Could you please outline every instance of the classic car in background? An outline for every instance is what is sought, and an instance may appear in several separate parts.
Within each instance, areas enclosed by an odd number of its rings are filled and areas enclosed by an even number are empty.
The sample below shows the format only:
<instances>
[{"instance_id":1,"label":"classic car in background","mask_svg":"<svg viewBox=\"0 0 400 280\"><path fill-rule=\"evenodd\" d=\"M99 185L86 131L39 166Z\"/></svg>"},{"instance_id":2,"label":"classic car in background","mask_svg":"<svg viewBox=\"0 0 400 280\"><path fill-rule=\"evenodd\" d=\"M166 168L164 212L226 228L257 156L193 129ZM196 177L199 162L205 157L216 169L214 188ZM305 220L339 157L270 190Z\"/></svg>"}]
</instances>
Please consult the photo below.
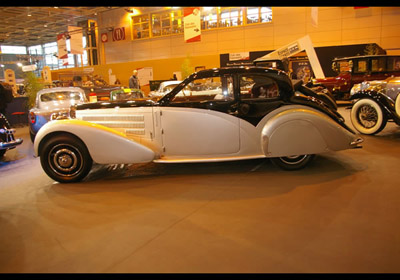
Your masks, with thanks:
<instances>
[{"instance_id":1,"label":"classic car in background","mask_svg":"<svg viewBox=\"0 0 400 280\"><path fill-rule=\"evenodd\" d=\"M319 84L313 85L312 81L306 82L306 79L299 79L299 76L295 79L291 76L292 81L295 86L296 94L301 94L321 99L332 109L337 110L337 106L335 98L332 94L326 87ZM263 59L253 61L255 65L258 66L278 69L284 71L290 75L289 65L289 61L287 58L281 59L272 58L270 59L265 58Z\"/></svg>"},{"instance_id":2,"label":"classic car in background","mask_svg":"<svg viewBox=\"0 0 400 280\"><path fill-rule=\"evenodd\" d=\"M85 93L86 97L89 101L90 102L105 101L109 101L111 92L115 90L119 90L123 88L120 86L104 86L102 87L82 87Z\"/></svg>"},{"instance_id":3,"label":"classic car in background","mask_svg":"<svg viewBox=\"0 0 400 280\"><path fill-rule=\"evenodd\" d=\"M15 129L11 129L11 127L8 121L4 115L0 113L0 158L3 157L7 150L13 149L17 146L21 144L22 144L23 140L22 138L17 138L17 140L14 136L15 132Z\"/></svg>"},{"instance_id":4,"label":"classic car in background","mask_svg":"<svg viewBox=\"0 0 400 280\"><path fill-rule=\"evenodd\" d=\"M378 80L383 80L391 76L400 76L400 56L390 55L365 55L363 56L358 56L339 58L334 59L332 65L333 70L339 74L335 77L329 77L321 79L312 79L312 85L318 85L325 86L333 95L337 99L349 100L350 96L350 91L354 85L365 81Z\"/></svg>"},{"instance_id":5,"label":"classic car in background","mask_svg":"<svg viewBox=\"0 0 400 280\"><path fill-rule=\"evenodd\" d=\"M31 140L34 141L35 136L39 130L44 124L53 119L60 117L68 117L71 105L83 103L87 101L84 90L78 87L54 87L41 90L37 93L35 105L29 112L29 128Z\"/></svg>"},{"instance_id":6,"label":"classic car in background","mask_svg":"<svg viewBox=\"0 0 400 280\"><path fill-rule=\"evenodd\" d=\"M111 91L110 96L110 101L114 101L133 100L143 98L145 97L144 93L142 90L138 89L133 89L127 88L125 89L120 89Z\"/></svg>"},{"instance_id":7,"label":"classic car in background","mask_svg":"<svg viewBox=\"0 0 400 280\"><path fill-rule=\"evenodd\" d=\"M360 133L372 135L378 133L384 129L388 121L392 120L398 125L400 125L400 76L396 77L391 77L384 80L365 82L355 85L351 91L351 98L354 102L351 110L350 117L353 125Z\"/></svg>"},{"instance_id":8,"label":"classic car in background","mask_svg":"<svg viewBox=\"0 0 400 280\"><path fill-rule=\"evenodd\" d=\"M174 80L170 80L172 81L165 81L161 82L157 90L153 91L150 91L148 97L153 99L154 98L159 98L170 92L173 89L179 84L183 81Z\"/></svg>"},{"instance_id":9,"label":"classic car in background","mask_svg":"<svg viewBox=\"0 0 400 280\"><path fill-rule=\"evenodd\" d=\"M82 180L90 171L93 163L104 164L125 164L150 162L163 163L207 162L239 160L261 158L270 158L275 165L287 170L295 170L303 168L314 158L315 154L357 148L363 140L345 124L344 118L320 99L303 95L296 95L292 82L285 72L275 69L259 67L231 67L203 70L192 74L170 92L156 102L151 100L115 101L79 104L71 108L71 119L57 120L46 123L38 133L34 143L35 156L39 156L43 170L50 177L59 182L74 182Z\"/></svg>"}]
</instances>

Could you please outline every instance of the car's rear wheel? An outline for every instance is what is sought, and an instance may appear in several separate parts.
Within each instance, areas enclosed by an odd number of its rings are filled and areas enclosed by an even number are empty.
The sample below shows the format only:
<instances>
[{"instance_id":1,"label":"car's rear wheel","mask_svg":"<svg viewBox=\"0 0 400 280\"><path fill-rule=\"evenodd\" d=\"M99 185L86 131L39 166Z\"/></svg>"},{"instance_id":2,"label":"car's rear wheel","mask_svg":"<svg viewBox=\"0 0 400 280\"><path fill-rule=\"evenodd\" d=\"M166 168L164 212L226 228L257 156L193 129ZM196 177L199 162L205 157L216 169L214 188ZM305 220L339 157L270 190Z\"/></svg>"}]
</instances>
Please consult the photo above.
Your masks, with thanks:
<instances>
[{"instance_id":1,"label":"car's rear wheel","mask_svg":"<svg viewBox=\"0 0 400 280\"><path fill-rule=\"evenodd\" d=\"M61 134L63 135L58 135L46 140L45 145L41 148L40 159L42 167L48 176L57 181L63 183L77 182L81 180L90 172L93 162L87 148L79 138L69 134Z\"/></svg>"},{"instance_id":2,"label":"car's rear wheel","mask_svg":"<svg viewBox=\"0 0 400 280\"><path fill-rule=\"evenodd\" d=\"M306 155L297 155L282 157L271 158L271 161L277 166L285 170L290 170L288 171L294 170L298 170L303 168L306 166L314 159L315 155L313 154L310 154Z\"/></svg>"},{"instance_id":3,"label":"car's rear wheel","mask_svg":"<svg viewBox=\"0 0 400 280\"><path fill-rule=\"evenodd\" d=\"M351 110L350 117L351 121L353 125L360 133L365 134L372 135L377 133L381 131L386 126L387 120L387 116L384 114L382 109L378 103L373 100L368 98L364 98L357 101L353 106Z\"/></svg>"}]
</instances>

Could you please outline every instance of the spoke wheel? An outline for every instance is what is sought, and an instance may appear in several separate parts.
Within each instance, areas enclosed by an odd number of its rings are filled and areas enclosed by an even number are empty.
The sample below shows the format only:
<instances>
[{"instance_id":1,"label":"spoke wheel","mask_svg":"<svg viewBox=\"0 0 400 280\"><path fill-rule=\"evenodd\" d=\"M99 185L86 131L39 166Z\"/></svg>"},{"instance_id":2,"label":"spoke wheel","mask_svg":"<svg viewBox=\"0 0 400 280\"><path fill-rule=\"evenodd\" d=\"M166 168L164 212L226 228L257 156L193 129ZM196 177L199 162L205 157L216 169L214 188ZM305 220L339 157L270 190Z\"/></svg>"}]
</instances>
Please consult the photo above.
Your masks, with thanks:
<instances>
[{"instance_id":1,"label":"spoke wheel","mask_svg":"<svg viewBox=\"0 0 400 280\"><path fill-rule=\"evenodd\" d=\"M352 108L350 115L351 120L354 127L361 133L366 134L371 134L369 135L375 134L381 131L385 126L387 122L387 119L378 103L377 103L371 99L361 99L355 103Z\"/></svg>"},{"instance_id":2,"label":"spoke wheel","mask_svg":"<svg viewBox=\"0 0 400 280\"><path fill-rule=\"evenodd\" d=\"M47 175L56 181L64 183L81 181L89 172L93 162L87 149L80 139L71 135L65 134L56 136L47 140L41 151L40 157L42 166Z\"/></svg>"},{"instance_id":3,"label":"spoke wheel","mask_svg":"<svg viewBox=\"0 0 400 280\"><path fill-rule=\"evenodd\" d=\"M301 169L305 167L314 159L315 155L311 154L312 155L297 155L282 157L271 158L271 161L277 166L285 170L297 170Z\"/></svg>"}]
</instances>

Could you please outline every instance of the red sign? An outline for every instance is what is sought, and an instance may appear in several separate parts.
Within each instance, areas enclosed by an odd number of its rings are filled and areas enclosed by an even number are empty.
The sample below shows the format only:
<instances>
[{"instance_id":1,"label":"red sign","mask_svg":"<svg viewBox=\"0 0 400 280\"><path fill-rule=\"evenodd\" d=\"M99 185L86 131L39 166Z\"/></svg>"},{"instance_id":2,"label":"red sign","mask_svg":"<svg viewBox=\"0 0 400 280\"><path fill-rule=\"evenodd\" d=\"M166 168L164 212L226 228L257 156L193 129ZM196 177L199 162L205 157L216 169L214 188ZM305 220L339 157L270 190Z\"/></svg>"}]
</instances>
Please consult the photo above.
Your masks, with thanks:
<instances>
[{"instance_id":1,"label":"red sign","mask_svg":"<svg viewBox=\"0 0 400 280\"><path fill-rule=\"evenodd\" d=\"M113 41L116 41L125 40L125 28L123 27L121 28L115 28L113 32Z\"/></svg>"},{"instance_id":2,"label":"red sign","mask_svg":"<svg viewBox=\"0 0 400 280\"><path fill-rule=\"evenodd\" d=\"M108 42L108 34L106 33L102 33L101 35L101 39L102 43Z\"/></svg>"},{"instance_id":3,"label":"red sign","mask_svg":"<svg viewBox=\"0 0 400 280\"><path fill-rule=\"evenodd\" d=\"M188 8L184 8L184 38L185 42L189 43L190 42L197 42L201 40L200 9L199 7L192 7Z\"/></svg>"}]
</instances>

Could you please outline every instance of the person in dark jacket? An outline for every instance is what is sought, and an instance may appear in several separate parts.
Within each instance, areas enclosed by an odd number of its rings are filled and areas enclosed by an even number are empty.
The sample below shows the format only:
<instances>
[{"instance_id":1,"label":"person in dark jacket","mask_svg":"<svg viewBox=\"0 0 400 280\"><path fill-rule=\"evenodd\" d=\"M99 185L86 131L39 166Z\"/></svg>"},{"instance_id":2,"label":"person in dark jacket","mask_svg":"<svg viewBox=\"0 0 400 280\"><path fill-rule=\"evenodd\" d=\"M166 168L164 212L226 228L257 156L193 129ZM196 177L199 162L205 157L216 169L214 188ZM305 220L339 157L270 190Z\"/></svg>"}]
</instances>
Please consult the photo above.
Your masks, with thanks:
<instances>
[{"instance_id":1,"label":"person in dark jacket","mask_svg":"<svg viewBox=\"0 0 400 280\"><path fill-rule=\"evenodd\" d=\"M14 98L12 88L8 84L0 82L0 113L4 115L5 115L6 110L7 106L7 103L10 103L13 99Z\"/></svg>"},{"instance_id":2,"label":"person in dark jacket","mask_svg":"<svg viewBox=\"0 0 400 280\"><path fill-rule=\"evenodd\" d=\"M129 80L129 88L134 89L140 89L140 85L139 80L137 76L138 75L138 71L137 70L133 70L133 73Z\"/></svg>"}]
</instances>

